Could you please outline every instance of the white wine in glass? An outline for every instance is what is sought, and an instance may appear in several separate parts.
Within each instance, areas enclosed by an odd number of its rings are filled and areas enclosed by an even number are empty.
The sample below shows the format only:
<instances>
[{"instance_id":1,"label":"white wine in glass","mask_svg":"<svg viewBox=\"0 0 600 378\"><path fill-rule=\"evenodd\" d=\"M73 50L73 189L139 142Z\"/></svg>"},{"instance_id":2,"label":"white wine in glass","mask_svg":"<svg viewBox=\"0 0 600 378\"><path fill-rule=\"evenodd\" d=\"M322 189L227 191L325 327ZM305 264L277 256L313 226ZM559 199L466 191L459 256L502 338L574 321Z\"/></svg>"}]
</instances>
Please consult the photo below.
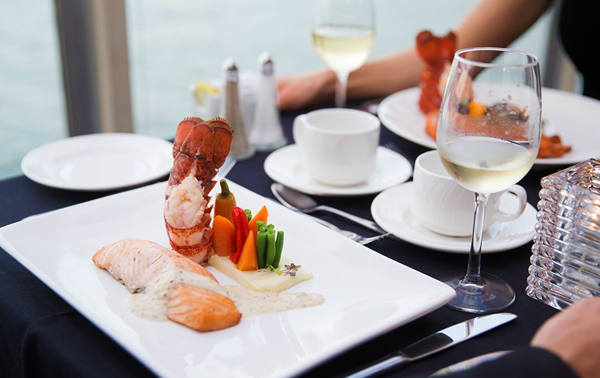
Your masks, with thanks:
<instances>
[{"instance_id":1,"label":"white wine in glass","mask_svg":"<svg viewBox=\"0 0 600 378\"><path fill-rule=\"evenodd\" d=\"M346 90L349 73L361 67L366 61L373 47L375 35L374 26L374 16L372 0L318 0L314 23L312 32L315 49L318 55L325 64L336 73L338 80L336 88L336 107L344 107L346 102Z\"/></svg>"},{"instance_id":2,"label":"white wine in glass","mask_svg":"<svg viewBox=\"0 0 600 378\"><path fill-rule=\"evenodd\" d=\"M485 209L490 194L501 191L516 183L528 173L534 163L539 150L541 135L541 89L538 58L530 54L514 50L495 48L474 48L457 51L453 61L439 115L436 138L438 151L444 166L450 175L463 187L474 192L475 208L473 231L467 272L451 273L441 279L456 290L456 297L447 305L457 310L474 313L485 313L499 311L511 305L515 298L514 289L499 277L481 272L481 255Z\"/></svg>"}]
</instances>

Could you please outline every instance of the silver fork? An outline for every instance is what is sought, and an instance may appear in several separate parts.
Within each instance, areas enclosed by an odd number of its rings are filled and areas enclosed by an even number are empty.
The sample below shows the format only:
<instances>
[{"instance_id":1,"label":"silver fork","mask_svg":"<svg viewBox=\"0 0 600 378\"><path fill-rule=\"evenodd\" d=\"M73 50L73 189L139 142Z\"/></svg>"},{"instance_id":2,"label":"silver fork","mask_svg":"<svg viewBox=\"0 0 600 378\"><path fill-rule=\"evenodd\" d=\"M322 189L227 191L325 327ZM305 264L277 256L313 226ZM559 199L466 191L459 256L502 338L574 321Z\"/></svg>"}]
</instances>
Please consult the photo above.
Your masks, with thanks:
<instances>
[{"instance_id":1,"label":"silver fork","mask_svg":"<svg viewBox=\"0 0 600 378\"><path fill-rule=\"evenodd\" d=\"M370 243L381 239L388 236L393 235L390 233L385 233L371 237L366 237L358 234L351 231L341 229L335 225L329 222L314 216L304 213L297 211L295 212L308 218L350 239L362 245L366 245ZM277 199L282 200L280 196L274 191L273 192ZM275 202L277 201L270 199Z\"/></svg>"},{"instance_id":2,"label":"silver fork","mask_svg":"<svg viewBox=\"0 0 600 378\"><path fill-rule=\"evenodd\" d=\"M370 243L391 235L389 232L371 237L366 237L353 232L347 230L343 230L331 223L316 217L304 213L298 212L301 214L310 218L316 222L356 242L362 245L366 245Z\"/></svg>"}]
</instances>

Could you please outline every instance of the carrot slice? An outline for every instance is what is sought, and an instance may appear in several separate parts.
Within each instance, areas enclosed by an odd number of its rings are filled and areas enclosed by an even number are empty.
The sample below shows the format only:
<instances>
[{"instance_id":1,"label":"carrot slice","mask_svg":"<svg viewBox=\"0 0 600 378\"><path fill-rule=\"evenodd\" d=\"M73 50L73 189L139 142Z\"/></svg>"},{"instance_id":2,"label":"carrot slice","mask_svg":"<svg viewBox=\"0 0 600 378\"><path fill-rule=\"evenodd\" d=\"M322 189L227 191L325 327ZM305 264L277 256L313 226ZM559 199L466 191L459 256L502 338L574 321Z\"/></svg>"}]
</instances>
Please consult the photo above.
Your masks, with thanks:
<instances>
[{"instance_id":1,"label":"carrot slice","mask_svg":"<svg viewBox=\"0 0 600 378\"><path fill-rule=\"evenodd\" d=\"M214 218L212 227L213 231L212 239L212 243L215 253L220 256L229 256L235 253L236 251L235 229L233 224L225 217L218 215Z\"/></svg>"},{"instance_id":2,"label":"carrot slice","mask_svg":"<svg viewBox=\"0 0 600 378\"><path fill-rule=\"evenodd\" d=\"M249 223L249 227L251 231L253 231L255 236L259 235L258 234L258 230L257 221L261 221L266 225L267 225L268 213L266 206L263 206L255 215L251 220Z\"/></svg>"},{"instance_id":3,"label":"carrot slice","mask_svg":"<svg viewBox=\"0 0 600 378\"><path fill-rule=\"evenodd\" d=\"M241 254L237 266L237 268L242 271L251 270L258 270L258 264L255 244L255 240L254 236L253 231L250 231L246 240Z\"/></svg>"}]
</instances>

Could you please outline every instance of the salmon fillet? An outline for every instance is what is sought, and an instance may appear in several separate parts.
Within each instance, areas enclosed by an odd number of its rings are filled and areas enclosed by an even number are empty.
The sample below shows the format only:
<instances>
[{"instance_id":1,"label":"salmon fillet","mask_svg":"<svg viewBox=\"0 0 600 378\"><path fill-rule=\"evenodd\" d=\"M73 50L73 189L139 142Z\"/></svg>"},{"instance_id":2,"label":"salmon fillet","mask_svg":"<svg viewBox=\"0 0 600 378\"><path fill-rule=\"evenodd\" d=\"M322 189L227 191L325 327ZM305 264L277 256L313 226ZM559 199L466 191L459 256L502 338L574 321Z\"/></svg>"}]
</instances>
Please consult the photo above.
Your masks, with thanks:
<instances>
[{"instance_id":1,"label":"salmon fillet","mask_svg":"<svg viewBox=\"0 0 600 378\"><path fill-rule=\"evenodd\" d=\"M106 269L112 276L125 285L130 292L134 293L142 291L151 284L158 281L161 276L175 267L185 271L205 276L217 282L216 278L207 270L200 265L165 247L150 241L138 239L121 239L104 247L94 254L92 260L99 268Z\"/></svg>"},{"instance_id":2,"label":"salmon fillet","mask_svg":"<svg viewBox=\"0 0 600 378\"><path fill-rule=\"evenodd\" d=\"M213 275L202 266L179 254L158 244L149 241L138 239L121 239L102 248L93 255L92 260L99 268L106 269L115 279L124 284L131 293L143 292L145 296L155 291L162 293L166 290L167 300L166 304L167 318L171 320L199 331L209 331L227 328L239 323L241 314L232 300L214 291L202 289L183 284L168 284L174 289L164 289L163 285L167 281L173 282L173 272L186 272L209 278L201 279L212 283L207 287L219 291L221 287Z\"/></svg>"},{"instance_id":3,"label":"salmon fillet","mask_svg":"<svg viewBox=\"0 0 600 378\"><path fill-rule=\"evenodd\" d=\"M238 310L234 302L230 299L214 292L191 287L180 283L169 297L167 304L167 317L171 320L199 331L211 331L223 329L233 326L239 323L242 315Z\"/></svg>"}]
</instances>

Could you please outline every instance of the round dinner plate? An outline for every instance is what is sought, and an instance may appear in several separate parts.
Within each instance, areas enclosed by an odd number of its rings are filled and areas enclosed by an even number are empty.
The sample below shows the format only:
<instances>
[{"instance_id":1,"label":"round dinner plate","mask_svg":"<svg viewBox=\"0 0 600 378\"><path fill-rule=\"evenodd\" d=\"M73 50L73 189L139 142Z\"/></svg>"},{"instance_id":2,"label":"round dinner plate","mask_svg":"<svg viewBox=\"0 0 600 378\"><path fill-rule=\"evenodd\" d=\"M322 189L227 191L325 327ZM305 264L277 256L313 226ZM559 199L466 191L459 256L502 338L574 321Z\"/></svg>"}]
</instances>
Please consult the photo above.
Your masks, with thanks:
<instances>
[{"instance_id":1,"label":"round dinner plate","mask_svg":"<svg viewBox=\"0 0 600 378\"><path fill-rule=\"evenodd\" d=\"M86 191L101 191L133 186L154 180L166 175L170 172L173 163L172 152L172 143L165 140L149 136L124 133L104 133L79 136L64 139L41 146L31 151L22 159L21 168L25 176L38 183L51 187L63 189Z\"/></svg>"},{"instance_id":2,"label":"round dinner plate","mask_svg":"<svg viewBox=\"0 0 600 378\"><path fill-rule=\"evenodd\" d=\"M416 245L435 250L452 253L469 254L471 237L457 237L447 236L433 232L422 225L415 217L411 208L412 199L414 195L414 182L409 182L388 189L379 194L372 203L371 210L373 218L378 225L387 231L392 233L399 238ZM537 212L531 204L527 204L526 208L522 216L510 222L494 222L483 235L482 253L491 253L504 251L516 248L529 242L533 239ZM501 197L500 210L510 213L515 211L518 207L518 198L509 192Z\"/></svg>"},{"instance_id":3,"label":"round dinner plate","mask_svg":"<svg viewBox=\"0 0 600 378\"><path fill-rule=\"evenodd\" d=\"M546 135L559 135L563 144L571 146L573 150L559 158L536 159L535 166L549 166L572 165L591 158L600 158L600 144L596 141L600 140L600 127L598 127L597 116L600 112L600 101L573 93L547 88L542 89L543 118L548 124ZM436 142L425 132L426 117L419 109L418 102L420 94L420 89L415 87L392 94L383 100L378 108L378 115L383 125L394 133L414 143L433 149L437 148Z\"/></svg>"},{"instance_id":4,"label":"round dinner plate","mask_svg":"<svg viewBox=\"0 0 600 378\"><path fill-rule=\"evenodd\" d=\"M271 179L284 185L307 194L323 196L355 196L373 194L404 182L412 176L412 165L402 156L384 147L378 147L376 159L377 163L375 171L362 183L349 186L334 186L323 184L312 179L301 163L299 148L294 143L276 150L267 157L264 163L264 170Z\"/></svg>"}]
</instances>

